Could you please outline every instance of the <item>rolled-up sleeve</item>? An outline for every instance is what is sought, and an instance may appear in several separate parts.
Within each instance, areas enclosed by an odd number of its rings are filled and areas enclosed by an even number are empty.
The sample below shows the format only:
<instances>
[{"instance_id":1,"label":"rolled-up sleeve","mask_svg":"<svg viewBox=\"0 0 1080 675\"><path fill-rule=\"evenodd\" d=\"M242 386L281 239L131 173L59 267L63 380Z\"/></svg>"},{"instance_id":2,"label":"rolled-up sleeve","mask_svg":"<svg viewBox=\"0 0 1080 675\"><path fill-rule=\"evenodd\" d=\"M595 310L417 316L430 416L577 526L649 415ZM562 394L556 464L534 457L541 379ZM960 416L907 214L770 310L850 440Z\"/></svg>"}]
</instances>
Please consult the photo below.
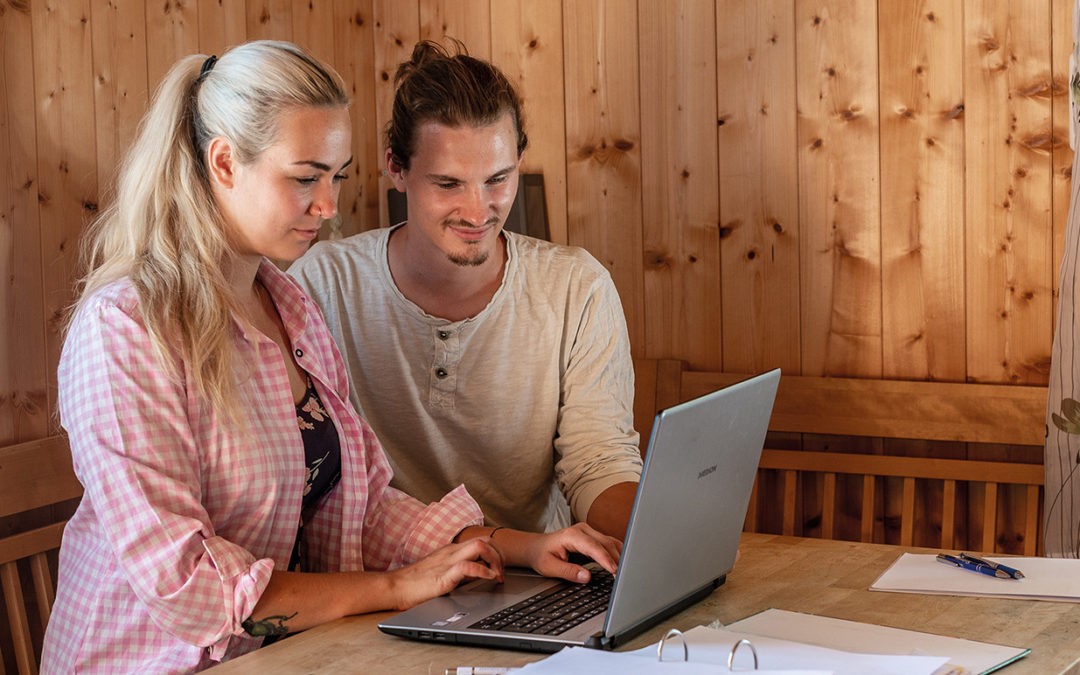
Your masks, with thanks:
<instances>
[{"instance_id":1,"label":"rolled-up sleeve","mask_svg":"<svg viewBox=\"0 0 1080 675\"><path fill-rule=\"evenodd\" d=\"M68 334L61 366L60 406L63 425L69 432L74 464L116 565L156 626L188 644L211 648L211 658L222 657L232 636L242 634L241 622L248 617L268 583L274 565L272 559L257 560L249 551L218 536L204 507L197 442L192 431L182 373L166 373L141 322L119 306L103 302L84 306Z\"/></svg>"}]
</instances>

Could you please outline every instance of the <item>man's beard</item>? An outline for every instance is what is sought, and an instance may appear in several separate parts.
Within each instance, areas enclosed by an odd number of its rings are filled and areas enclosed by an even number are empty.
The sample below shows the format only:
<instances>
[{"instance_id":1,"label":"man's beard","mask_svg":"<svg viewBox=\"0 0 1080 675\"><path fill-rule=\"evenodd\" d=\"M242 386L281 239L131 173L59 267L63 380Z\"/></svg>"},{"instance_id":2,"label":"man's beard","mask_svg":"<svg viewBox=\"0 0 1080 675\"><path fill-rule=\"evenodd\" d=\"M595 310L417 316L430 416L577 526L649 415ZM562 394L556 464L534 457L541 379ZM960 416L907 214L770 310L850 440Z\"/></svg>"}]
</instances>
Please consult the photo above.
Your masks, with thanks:
<instances>
[{"instance_id":1,"label":"man's beard","mask_svg":"<svg viewBox=\"0 0 1080 675\"><path fill-rule=\"evenodd\" d=\"M448 254L448 259L453 263L459 266L464 267L479 266L485 263L489 256L488 251L468 251L473 255L453 253ZM469 247L477 247L479 244L470 244Z\"/></svg>"},{"instance_id":2,"label":"man's beard","mask_svg":"<svg viewBox=\"0 0 1080 675\"><path fill-rule=\"evenodd\" d=\"M466 242L467 249L465 253L449 253L447 256L450 262L461 267L470 267L479 266L485 263L489 257L489 252L485 250L479 250L481 242ZM499 222L497 218L493 218L484 224L484 227L489 227L496 226ZM447 226L458 225L464 225L468 227L467 223L461 222L459 223L448 223Z\"/></svg>"}]
</instances>

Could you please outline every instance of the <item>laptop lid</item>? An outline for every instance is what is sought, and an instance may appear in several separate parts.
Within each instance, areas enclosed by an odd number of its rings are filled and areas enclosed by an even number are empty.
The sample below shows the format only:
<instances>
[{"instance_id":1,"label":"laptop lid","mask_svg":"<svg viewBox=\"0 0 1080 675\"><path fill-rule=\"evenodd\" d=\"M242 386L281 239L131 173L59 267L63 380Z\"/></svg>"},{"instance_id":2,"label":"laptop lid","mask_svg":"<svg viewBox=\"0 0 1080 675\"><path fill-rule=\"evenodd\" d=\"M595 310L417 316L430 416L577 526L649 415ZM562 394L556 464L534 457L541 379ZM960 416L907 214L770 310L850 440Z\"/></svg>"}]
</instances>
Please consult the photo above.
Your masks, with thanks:
<instances>
[{"instance_id":1,"label":"laptop lid","mask_svg":"<svg viewBox=\"0 0 1080 675\"><path fill-rule=\"evenodd\" d=\"M527 572L507 571L503 585L488 581L475 581L379 623L383 632L415 639L551 652L568 645L612 648L706 596L723 581L733 566L780 375L778 368L659 412L654 423L608 611L558 636L529 634L511 630L480 630L473 627L479 620L560 582Z\"/></svg>"}]
</instances>

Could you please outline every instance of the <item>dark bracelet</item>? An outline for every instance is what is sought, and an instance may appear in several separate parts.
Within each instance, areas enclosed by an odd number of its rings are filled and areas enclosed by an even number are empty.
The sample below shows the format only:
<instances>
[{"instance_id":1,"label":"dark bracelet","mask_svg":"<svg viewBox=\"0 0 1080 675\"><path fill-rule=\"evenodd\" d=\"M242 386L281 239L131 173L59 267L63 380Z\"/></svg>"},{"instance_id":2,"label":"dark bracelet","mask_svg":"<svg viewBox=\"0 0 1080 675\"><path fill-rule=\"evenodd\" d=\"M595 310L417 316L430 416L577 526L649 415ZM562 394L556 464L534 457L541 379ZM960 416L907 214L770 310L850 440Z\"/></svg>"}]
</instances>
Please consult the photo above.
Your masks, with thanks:
<instances>
[{"instance_id":1,"label":"dark bracelet","mask_svg":"<svg viewBox=\"0 0 1080 675\"><path fill-rule=\"evenodd\" d=\"M494 534L498 531L502 529L505 529L505 526L495 526L491 531L488 536L489 536L489 540L493 538Z\"/></svg>"}]
</instances>

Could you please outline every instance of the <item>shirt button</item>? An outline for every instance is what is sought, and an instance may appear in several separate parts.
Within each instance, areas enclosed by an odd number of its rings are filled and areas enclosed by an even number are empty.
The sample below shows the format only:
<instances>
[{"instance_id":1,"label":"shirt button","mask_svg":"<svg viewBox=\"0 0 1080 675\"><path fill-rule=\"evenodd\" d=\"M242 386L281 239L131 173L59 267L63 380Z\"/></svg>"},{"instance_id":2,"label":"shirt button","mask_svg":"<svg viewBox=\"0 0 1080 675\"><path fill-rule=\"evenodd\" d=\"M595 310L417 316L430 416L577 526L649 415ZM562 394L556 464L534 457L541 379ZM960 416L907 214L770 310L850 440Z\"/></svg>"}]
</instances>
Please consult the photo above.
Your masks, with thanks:
<instances>
[{"instance_id":1,"label":"shirt button","mask_svg":"<svg viewBox=\"0 0 1080 675\"><path fill-rule=\"evenodd\" d=\"M451 333L450 331L443 330L439 330L437 333L438 337L442 340L446 340L450 337Z\"/></svg>"},{"instance_id":2,"label":"shirt button","mask_svg":"<svg viewBox=\"0 0 1080 675\"><path fill-rule=\"evenodd\" d=\"M294 353L297 358L303 357L303 353L302 349L297 348Z\"/></svg>"},{"instance_id":3,"label":"shirt button","mask_svg":"<svg viewBox=\"0 0 1080 675\"><path fill-rule=\"evenodd\" d=\"M449 373L445 368L440 367L435 369L435 374L438 379L443 379L447 377Z\"/></svg>"}]
</instances>

